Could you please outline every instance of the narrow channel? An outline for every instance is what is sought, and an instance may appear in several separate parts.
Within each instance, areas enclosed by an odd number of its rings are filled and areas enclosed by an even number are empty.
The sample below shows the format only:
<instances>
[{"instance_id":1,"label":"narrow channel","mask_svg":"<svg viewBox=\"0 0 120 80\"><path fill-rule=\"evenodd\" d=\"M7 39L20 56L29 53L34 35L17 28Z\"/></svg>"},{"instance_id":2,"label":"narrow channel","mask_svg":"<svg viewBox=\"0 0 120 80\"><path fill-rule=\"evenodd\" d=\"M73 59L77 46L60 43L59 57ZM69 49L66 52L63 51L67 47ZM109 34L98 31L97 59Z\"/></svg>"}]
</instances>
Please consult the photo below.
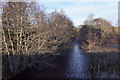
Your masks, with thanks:
<instances>
[{"instance_id":1,"label":"narrow channel","mask_svg":"<svg viewBox=\"0 0 120 80\"><path fill-rule=\"evenodd\" d=\"M87 70L87 61L86 57L85 57L83 52L81 48L80 50L79 43L78 44L77 39L73 44L73 49L71 53L69 54L68 58L67 62L68 61L67 67L66 70L66 77L69 78L85 78L89 77L89 75L86 70Z\"/></svg>"}]
</instances>

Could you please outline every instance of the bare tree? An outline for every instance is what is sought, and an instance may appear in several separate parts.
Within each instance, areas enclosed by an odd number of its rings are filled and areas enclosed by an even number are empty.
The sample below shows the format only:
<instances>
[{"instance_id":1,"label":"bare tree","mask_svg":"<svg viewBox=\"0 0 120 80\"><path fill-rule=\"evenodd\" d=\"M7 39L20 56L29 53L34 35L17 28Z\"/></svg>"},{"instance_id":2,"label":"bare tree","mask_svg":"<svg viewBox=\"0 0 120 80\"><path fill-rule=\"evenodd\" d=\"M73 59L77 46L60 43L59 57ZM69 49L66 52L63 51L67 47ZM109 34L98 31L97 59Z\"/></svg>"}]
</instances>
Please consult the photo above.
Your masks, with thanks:
<instances>
[{"instance_id":1,"label":"bare tree","mask_svg":"<svg viewBox=\"0 0 120 80\"><path fill-rule=\"evenodd\" d=\"M8 55L11 68L11 71L14 72L18 72L19 69L23 69L27 66L28 62L27 64L27 58L26 56L30 54L31 49L33 50L32 51L31 53L35 51L36 50L31 48L35 47L34 44L35 44L35 40L36 40L38 36L34 36L37 34L39 34L39 28L37 28L42 24L42 19L44 21L42 18L40 19L37 19L38 16L43 17L44 17L44 12L39 12L41 11L36 9L37 7L38 6L34 5L36 3L28 3L30 4L23 2L9 2L5 4L3 8L3 13L1 14L3 14L2 18L3 26L3 38L4 40L3 45L4 43L6 47L4 48L7 48L3 51L4 53L7 52L7 56ZM34 21L30 21L29 19L33 17L34 19ZM35 15L34 11L35 8L36 10L35 11L37 11ZM33 25L39 26L37 27L32 27L34 26ZM37 13L39 15L37 16L36 16ZM23 66L20 68L18 67ZM36 21L37 23L37 24L35 23ZM38 32L35 31L37 30ZM34 9L32 10L30 9ZM40 20L41 20L40 22L39 20ZM41 36L40 34L39 36ZM30 7L31 6L33 7ZM35 16L32 16L33 15ZM22 60L24 61L21 61Z\"/></svg>"}]
</instances>

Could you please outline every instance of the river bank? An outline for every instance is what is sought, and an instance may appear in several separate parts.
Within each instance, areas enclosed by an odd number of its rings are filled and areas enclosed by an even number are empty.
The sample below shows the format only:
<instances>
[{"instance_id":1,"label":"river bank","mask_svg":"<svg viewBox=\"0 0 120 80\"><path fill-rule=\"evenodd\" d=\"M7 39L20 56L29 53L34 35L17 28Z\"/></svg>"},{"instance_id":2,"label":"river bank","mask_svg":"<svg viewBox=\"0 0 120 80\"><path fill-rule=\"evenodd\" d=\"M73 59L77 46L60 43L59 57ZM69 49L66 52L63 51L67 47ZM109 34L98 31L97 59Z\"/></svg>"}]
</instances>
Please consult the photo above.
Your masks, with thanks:
<instances>
[{"instance_id":1,"label":"river bank","mask_svg":"<svg viewBox=\"0 0 120 80\"><path fill-rule=\"evenodd\" d=\"M61 54L57 55L52 55L46 54L50 56L45 58L50 62L50 63L51 65L46 64L46 67L45 64L41 64L41 66L39 65L35 65L32 67L28 67L23 71L19 74L15 76L12 78L10 79L12 80L27 79L43 78L64 78L65 76L64 72L65 74L66 63L66 57L68 56L67 52L68 54L70 50L70 47L63 47L65 48L61 49ZM49 58L51 58L54 60L50 61L49 61L48 57ZM40 58L42 58L41 56ZM44 68L41 68L42 67Z\"/></svg>"},{"instance_id":2,"label":"river bank","mask_svg":"<svg viewBox=\"0 0 120 80\"><path fill-rule=\"evenodd\" d=\"M119 60L120 58L119 53L86 53L84 50L80 49L80 43L77 42L77 40L74 40L76 41L70 44L72 45L67 48L67 47L62 50L62 54L58 55L54 55L55 59L52 62L52 64L56 64L54 66L50 67L45 67L41 69L39 69L39 65L36 69L35 67L25 69L25 70L18 75L11 79L13 80L30 79L48 78L80 78L120 78L120 64Z\"/></svg>"}]
</instances>

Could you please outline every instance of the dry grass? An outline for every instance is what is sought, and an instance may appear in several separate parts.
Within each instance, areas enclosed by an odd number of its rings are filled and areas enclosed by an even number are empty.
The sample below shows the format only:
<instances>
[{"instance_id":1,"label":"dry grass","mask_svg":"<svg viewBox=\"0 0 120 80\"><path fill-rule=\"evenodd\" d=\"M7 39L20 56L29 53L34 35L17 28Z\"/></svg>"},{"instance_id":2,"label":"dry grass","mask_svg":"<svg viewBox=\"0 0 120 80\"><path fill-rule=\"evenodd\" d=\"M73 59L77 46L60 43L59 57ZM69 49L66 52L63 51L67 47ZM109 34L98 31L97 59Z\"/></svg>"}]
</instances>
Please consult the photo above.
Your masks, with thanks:
<instances>
[{"instance_id":1,"label":"dry grass","mask_svg":"<svg viewBox=\"0 0 120 80\"><path fill-rule=\"evenodd\" d=\"M119 50L120 49L111 47L99 46L95 46L91 48L85 51L88 52L96 52L94 53L102 52L100 53L105 52L119 52Z\"/></svg>"}]
</instances>

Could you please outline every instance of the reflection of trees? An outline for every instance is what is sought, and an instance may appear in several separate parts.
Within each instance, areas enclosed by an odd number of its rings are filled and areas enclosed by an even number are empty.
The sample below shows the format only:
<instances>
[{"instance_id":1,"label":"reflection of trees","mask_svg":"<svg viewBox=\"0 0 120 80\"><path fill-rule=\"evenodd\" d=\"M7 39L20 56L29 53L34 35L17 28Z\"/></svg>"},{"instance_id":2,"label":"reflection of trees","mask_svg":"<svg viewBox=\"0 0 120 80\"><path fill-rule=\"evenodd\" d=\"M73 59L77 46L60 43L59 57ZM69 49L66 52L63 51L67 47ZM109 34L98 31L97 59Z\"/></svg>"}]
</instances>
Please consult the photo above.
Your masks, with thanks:
<instances>
[{"instance_id":1,"label":"reflection of trees","mask_svg":"<svg viewBox=\"0 0 120 80\"><path fill-rule=\"evenodd\" d=\"M90 58L90 62L89 66L91 71L94 73L94 77L97 76L98 77L102 76L106 77L103 75L101 75L102 73L108 75L108 77L112 77L109 75L119 74L119 60L118 62L119 58L119 53L93 53L95 54L91 53L90 55L90 52L88 56L92 57Z\"/></svg>"},{"instance_id":2,"label":"reflection of trees","mask_svg":"<svg viewBox=\"0 0 120 80\"><path fill-rule=\"evenodd\" d=\"M99 74L100 74L101 69L100 71L100 69L104 67L103 66L105 62L106 61L102 60L99 56L96 60L95 58L95 62L94 60L92 65L91 63L90 66L93 70L94 71L94 75Z\"/></svg>"}]
</instances>

